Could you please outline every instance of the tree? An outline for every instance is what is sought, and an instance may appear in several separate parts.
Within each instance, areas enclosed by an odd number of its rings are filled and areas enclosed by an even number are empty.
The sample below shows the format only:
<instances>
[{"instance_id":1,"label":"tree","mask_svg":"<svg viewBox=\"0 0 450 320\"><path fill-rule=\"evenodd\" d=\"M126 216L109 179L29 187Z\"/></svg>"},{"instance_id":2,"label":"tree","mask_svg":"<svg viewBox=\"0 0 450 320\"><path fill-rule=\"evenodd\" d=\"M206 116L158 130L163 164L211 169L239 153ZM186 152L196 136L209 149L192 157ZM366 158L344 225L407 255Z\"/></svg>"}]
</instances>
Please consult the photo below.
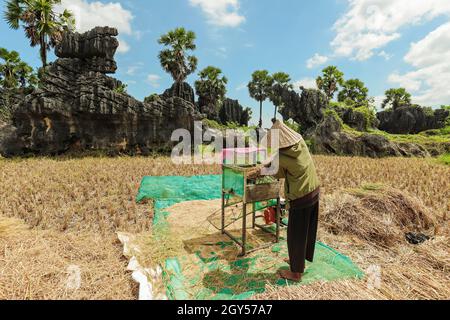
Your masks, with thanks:
<instances>
[{"instance_id":1,"label":"tree","mask_svg":"<svg viewBox=\"0 0 450 320\"><path fill-rule=\"evenodd\" d=\"M67 30L72 29L75 24L74 18L71 12L65 9L61 14L55 12L55 5L60 4L62 0L8 0L4 14L4 18L11 28L18 30L22 24L25 31L26 36L30 41L31 47L40 46L40 55L43 67L47 67L47 51L56 46L61 41L63 32Z\"/></svg>"},{"instance_id":2,"label":"tree","mask_svg":"<svg viewBox=\"0 0 450 320\"><path fill-rule=\"evenodd\" d=\"M293 89L293 85L290 83L291 79L289 75L283 72L278 72L272 75L273 82L269 97L275 107L274 118L276 121L278 109L282 107L283 105L282 95L284 91L289 89Z\"/></svg>"},{"instance_id":3,"label":"tree","mask_svg":"<svg viewBox=\"0 0 450 320\"><path fill-rule=\"evenodd\" d=\"M357 79L351 79L344 82L342 86L342 90L338 93L338 102L344 102L349 100L358 105L362 105L367 104L368 100L368 94L369 90L361 80Z\"/></svg>"},{"instance_id":4,"label":"tree","mask_svg":"<svg viewBox=\"0 0 450 320\"><path fill-rule=\"evenodd\" d=\"M183 28L177 28L170 31L166 34L161 36L158 43L170 48L162 50L158 56L163 69L171 75L177 85L179 94L181 92L182 86L188 75L192 74L196 70L198 62L197 58L194 56L190 56L185 53L189 50L195 50L196 48L195 42L196 36L193 31L187 31Z\"/></svg>"},{"instance_id":5,"label":"tree","mask_svg":"<svg viewBox=\"0 0 450 320\"><path fill-rule=\"evenodd\" d=\"M211 66L206 67L206 68L199 72L200 79L195 82L195 89L198 96L208 103L216 105L217 108L223 100L225 96L226 92L226 87L228 80L224 75L223 77L221 69Z\"/></svg>"},{"instance_id":6,"label":"tree","mask_svg":"<svg viewBox=\"0 0 450 320\"><path fill-rule=\"evenodd\" d=\"M35 86L37 83L37 77L34 72L33 68L26 63L21 60L18 52L14 51L9 51L4 48L0 48L0 59L4 61L0 63L0 86L4 88L11 89L15 89L19 87L24 88L28 86Z\"/></svg>"},{"instance_id":7,"label":"tree","mask_svg":"<svg viewBox=\"0 0 450 320\"><path fill-rule=\"evenodd\" d=\"M386 91L385 94L386 97L382 104L383 109L387 107L387 106L391 106L394 110L402 106L406 106L411 105L411 94L407 92L405 88L393 88Z\"/></svg>"},{"instance_id":8,"label":"tree","mask_svg":"<svg viewBox=\"0 0 450 320\"><path fill-rule=\"evenodd\" d=\"M322 76L320 76L316 79L316 83L318 88L323 91L328 98L328 100L331 100L338 89L338 86L342 85L344 81L343 76L345 75L335 66L329 66L322 70Z\"/></svg>"},{"instance_id":9,"label":"tree","mask_svg":"<svg viewBox=\"0 0 450 320\"><path fill-rule=\"evenodd\" d=\"M268 70L257 70L252 75L252 80L249 82L248 87L250 96L257 101L260 102L260 111L259 128L262 128L262 106L264 101L269 98L273 83L273 78L269 74Z\"/></svg>"}]
</instances>

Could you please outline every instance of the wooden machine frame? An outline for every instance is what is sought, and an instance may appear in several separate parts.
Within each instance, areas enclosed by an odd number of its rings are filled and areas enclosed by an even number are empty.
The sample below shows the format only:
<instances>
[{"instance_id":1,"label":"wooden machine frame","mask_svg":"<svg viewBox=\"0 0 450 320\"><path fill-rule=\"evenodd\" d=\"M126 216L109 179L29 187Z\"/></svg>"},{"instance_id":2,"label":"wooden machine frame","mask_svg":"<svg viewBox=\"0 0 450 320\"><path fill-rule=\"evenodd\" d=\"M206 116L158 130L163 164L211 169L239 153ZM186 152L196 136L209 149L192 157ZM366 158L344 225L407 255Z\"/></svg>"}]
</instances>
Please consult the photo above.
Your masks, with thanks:
<instances>
[{"instance_id":1,"label":"wooden machine frame","mask_svg":"<svg viewBox=\"0 0 450 320\"><path fill-rule=\"evenodd\" d=\"M266 227L256 223L256 219L264 216L256 216L255 203L277 199L276 222L276 226L275 243L278 243L280 239L280 231L281 225L280 221L281 215L281 208L280 195L281 185L280 180L274 183L262 184L249 184L248 173L250 168L224 164L222 169L229 169L243 174L244 182L242 201L238 201L231 204L227 203L226 197L235 195L234 190L225 189L224 174L222 177L222 189L221 232L226 235L242 248L240 256L244 256L249 253L269 247L274 243L270 243L261 247L250 250L246 250L247 236L247 216L252 213L252 229L258 228L268 233L273 233ZM235 206L242 203L242 241L240 241L229 232L226 230L225 221L225 209L228 207ZM247 212L247 206L252 204L252 212Z\"/></svg>"}]
</instances>

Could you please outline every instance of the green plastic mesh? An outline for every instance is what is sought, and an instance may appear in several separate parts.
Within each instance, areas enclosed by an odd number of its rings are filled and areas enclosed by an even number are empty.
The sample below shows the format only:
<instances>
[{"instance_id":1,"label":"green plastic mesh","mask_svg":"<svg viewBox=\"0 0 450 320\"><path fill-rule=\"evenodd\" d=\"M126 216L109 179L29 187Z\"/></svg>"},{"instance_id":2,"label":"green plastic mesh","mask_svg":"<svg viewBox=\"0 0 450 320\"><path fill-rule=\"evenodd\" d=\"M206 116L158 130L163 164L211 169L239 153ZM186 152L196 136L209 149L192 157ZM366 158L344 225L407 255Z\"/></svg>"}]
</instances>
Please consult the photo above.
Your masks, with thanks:
<instances>
[{"instance_id":1,"label":"green plastic mesh","mask_svg":"<svg viewBox=\"0 0 450 320\"><path fill-rule=\"evenodd\" d=\"M280 269L288 269L288 265L282 261L288 256L284 230L281 242L264 251L259 251L249 257L241 258L225 259L224 251L233 249L234 244L231 240L216 243L216 245L206 247L202 250L194 253L187 253L167 260L165 265L163 278L169 298L177 300L192 299L209 300L213 299L228 300L232 299L239 300L251 298L254 294L264 292L267 283L280 286L297 285L278 278L276 272ZM170 227L166 219L169 213L165 209L177 203L195 200L206 200L221 199L222 175L210 175L208 176L182 177L144 177L136 200L139 202L145 199L154 199L154 224ZM300 286L309 284L316 281L329 281L343 279L363 277L363 273L350 259L324 244L317 242L314 263L307 263L307 268ZM154 228L154 233L167 232L168 228Z\"/></svg>"}]
</instances>

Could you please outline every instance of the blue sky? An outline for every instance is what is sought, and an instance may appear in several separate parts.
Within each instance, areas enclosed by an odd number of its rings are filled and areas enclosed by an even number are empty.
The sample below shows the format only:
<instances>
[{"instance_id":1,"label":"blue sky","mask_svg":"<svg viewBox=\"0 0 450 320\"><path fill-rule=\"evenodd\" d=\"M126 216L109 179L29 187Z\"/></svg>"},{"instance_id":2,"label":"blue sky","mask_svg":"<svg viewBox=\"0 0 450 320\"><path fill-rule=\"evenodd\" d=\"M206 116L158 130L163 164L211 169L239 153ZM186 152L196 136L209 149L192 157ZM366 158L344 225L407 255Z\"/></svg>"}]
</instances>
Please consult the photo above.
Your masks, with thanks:
<instances>
[{"instance_id":1,"label":"blue sky","mask_svg":"<svg viewBox=\"0 0 450 320\"><path fill-rule=\"evenodd\" d=\"M300 83L308 87L314 86L314 80L325 66L332 64L338 66L348 79L356 77L364 81L377 102L381 101L384 91L389 88L403 86L413 93L413 102L428 105L450 104L450 12L450 0L321 0L315 1L281 0L126 0L95 1L84 0L63 0L63 6L72 10L77 18L79 31L85 31L97 25L109 25L119 28L121 45L116 56L119 68L115 76L129 85L129 93L140 99L152 93L160 93L172 84L172 79L160 67L157 56L161 47L157 42L158 36L180 25L197 33L197 49L194 54L199 58L199 69L211 65L220 67L229 80L227 95L254 109L253 123L257 121L259 113L258 103L249 97L246 87L252 72L258 69L266 69L272 72L283 71L289 73L297 88ZM0 21L0 46L19 51L24 60L35 66L39 66L38 49L30 47L22 32L10 30L5 22ZM266 101L264 111L266 126L273 113L273 106ZM188 80L192 84L198 75L194 74Z\"/></svg>"}]
</instances>

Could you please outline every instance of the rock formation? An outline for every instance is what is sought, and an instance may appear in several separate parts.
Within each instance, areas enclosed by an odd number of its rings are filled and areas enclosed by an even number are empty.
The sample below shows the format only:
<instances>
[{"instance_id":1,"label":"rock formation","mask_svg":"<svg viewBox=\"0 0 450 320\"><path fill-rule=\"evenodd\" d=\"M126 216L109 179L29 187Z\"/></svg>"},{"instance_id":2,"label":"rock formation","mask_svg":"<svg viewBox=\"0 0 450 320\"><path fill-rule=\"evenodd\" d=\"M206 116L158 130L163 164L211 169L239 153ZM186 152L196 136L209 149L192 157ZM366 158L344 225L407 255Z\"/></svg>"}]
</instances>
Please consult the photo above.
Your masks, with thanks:
<instances>
[{"instance_id":1,"label":"rock formation","mask_svg":"<svg viewBox=\"0 0 450 320\"><path fill-rule=\"evenodd\" d=\"M226 126L229 123L235 123L241 126L247 126L251 116L251 110L247 108L246 109L240 104L238 100L234 100L229 98L225 98L223 102L211 102L206 99L199 97L198 104L197 102L198 109L207 119L214 120ZM221 106L217 107L218 103Z\"/></svg>"},{"instance_id":2,"label":"rock formation","mask_svg":"<svg viewBox=\"0 0 450 320\"><path fill-rule=\"evenodd\" d=\"M171 146L170 138L173 130L180 128L192 130L194 121L200 119L200 114L196 111L193 102L170 94L164 99L157 99L149 103L143 103L125 93L121 93L117 90L121 85L120 81L106 75L115 72L117 67L113 57L118 46L116 29L98 27L84 34L74 33L66 33L56 49L57 60L47 68L42 80L40 89L29 95L18 105L13 115L13 126L1 129L3 140L0 136L0 153L7 155L17 155L28 153L53 155L63 153L72 149L83 150L98 149L107 150L111 152L148 153L152 150L161 150Z\"/></svg>"},{"instance_id":3,"label":"rock formation","mask_svg":"<svg viewBox=\"0 0 450 320\"><path fill-rule=\"evenodd\" d=\"M336 106L332 108L337 112L337 113L344 123L345 124L354 129L362 132L367 131L372 128L377 128L379 124L378 119L373 115L372 117L371 112L367 107L360 107L356 108L352 107L344 107Z\"/></svg>"},{"instance_id":4,"label":"rock formation","mask_svg":"<svg viewBox=\"0 0 450 320\"><path fill-rule=\"evenodd\" d=\"M251 116L251 112L249 108L244 109L243 105L240 105L238 100L234 100L232 99L226 98L221 107L219 111L219 119L222 124L226 124L231 122L236 123L242 126L248 126L249 121Z\"/></svg>"},{"instance_id":5,"label":"rock formation","mask_svg":"<svg viewBox=\"0 0 450 320\"><path fill-rule=\"evenodd\" d=\"M326 96L318 90L312 89L303 89L301 95L292 90L285 90L282 94L283 103L284 107L280 111L280 112L284 119L292 119L301 125L302 132L307 134L316 128L324 119L323 111L328 105Z\"/></svg>"},{"instance_id":6,"label":"rock formation","mask_svg":"<svg viewBox=\"0 0 450 320\"><path fill-rule=\"evenodd\" d=\"M416 134L427 130L444 128L446 119L450 116L450 110L432 110L423 108L416 105L414 106L403 106L393 110L388 110L377 113L377 116L380 122L379 129L394 134Z\"/></svg>"},{"instance_id":7,"label":"rock formation","mask_svg":"<svg viewBox=\"0 0 450 320\"><path fill-rule=\"evenodd\" d=\"M376 158L390 156L408 156L425 157L430 155L428 151L422 146L410 143L403 143L401 144L390 141L381 135L363 133L359 136L353 135L342 131L342 123L337 119L331 115L327 115L324 119L318 126L314 133L309 137L313 143L314 152L321 153L342 155L365 156Z\"/></svg>"},{"instance_id":8,"label":"rock formation","mask_svg":"<svg viewBox=\"0 0 450 320\"><path fill-rule=\"evenodd\" d=\"M377 157L392 156L413 156L422 157L429 156L430 152L422 146L411 143L400 143L392 142L382 135L365 133L361 132L359 135L348 133L343 130L343 125L344 121L339 116L339 112L325 112L328 108L328 104L326 98L320 91L312 89L304 89L300 95L296 92L292 90L287 90L283 93L284 107L281 111L281 113L285 119L292 119L300 124L302 133L306 139L311 141L312 147L314 152L318 153L361 156ZM346 121L361 131L365 131L366 119L362 117L360 119L354 115L347 115Z\"/></svg>"},{"instance_id":9,"label":"rock formation","mask_svg":"<svg viewBox=\"0 0 450 320\"><path fill-rule=\"evenodd\" d=\"M188 83L184 82L185 83L179 83L181 84L174 83L171 88L167 89L161 96L162 99L169 99L173 97L178 97L186 101L187 101L193 105L195 105L195 94L193 89Z\"/></svg>"}]
</instances>

